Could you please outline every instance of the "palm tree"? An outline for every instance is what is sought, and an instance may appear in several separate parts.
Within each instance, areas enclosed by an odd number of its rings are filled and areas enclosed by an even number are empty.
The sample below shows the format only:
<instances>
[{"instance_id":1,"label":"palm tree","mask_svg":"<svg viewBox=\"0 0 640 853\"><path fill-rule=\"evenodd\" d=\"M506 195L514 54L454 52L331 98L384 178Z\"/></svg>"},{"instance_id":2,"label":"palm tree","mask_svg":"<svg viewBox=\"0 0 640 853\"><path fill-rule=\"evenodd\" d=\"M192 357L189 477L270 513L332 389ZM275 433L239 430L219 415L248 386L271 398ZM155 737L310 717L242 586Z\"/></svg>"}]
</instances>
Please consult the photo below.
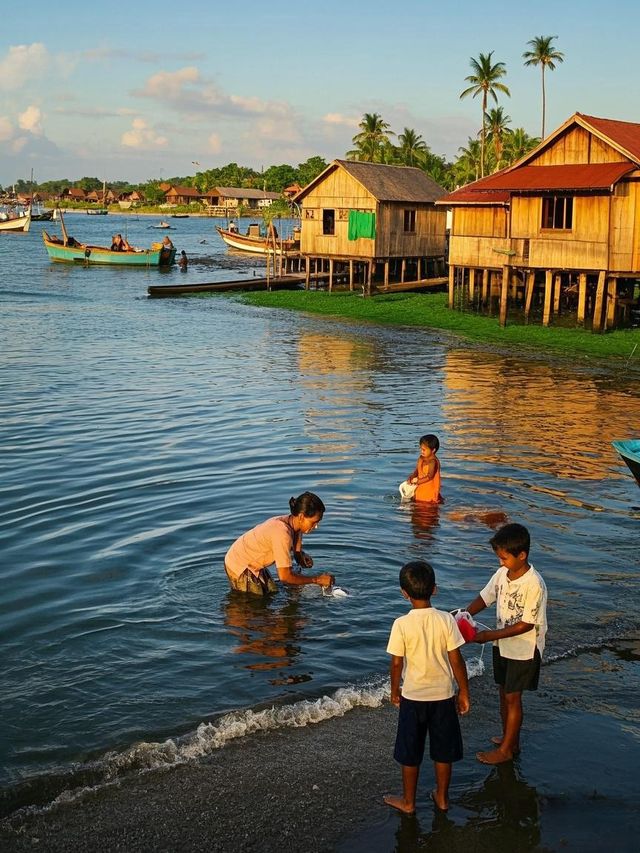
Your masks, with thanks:
<instances>
[{"instance_id":1,"label":"palm tree","mask_svg":"<svg viewBox=\"0 0 640 853\"><path fill-rule=\"evenodd\" d=\"M398 150L401 160L405 165L414 166L416 162L423 162L425 154L429 151L428 147L422 136L412 129L405 127L402 133L397 137L400 144Z\"/></svg>"},{"instance_id":2,"label":"palm tree","mask_svg":"<svg viewBox=\"0 0 640 853\"><path fill-rule=\"evenodd\" d=\"M485 117L488 132L487 139L493 146L496 164L496 170L499 170L501 166L505 137L511 133L511 129L506 126L511 122L510 116L504 114L503 107L499 106L490 110Z\"/></svg>"},{"instance_id":3,"label":"palm tree","mask_svg":"<svg viewBox=\"0 0 640 853\"><path fill-rule=\"evenodd\" d=\"M481 159L481 144L477 139L469 138L466 148L462 147L458 148L459 156L453 166L453 172L456 186L464 185L472 181L478 180L480 175Z\"/></svg>"},{"instance_id":4,"label":"palm tree","mask_svg":"<svg viewBox=\"0 0 640 853\"><path fill-rule=\"evenodd\" d=\"M510 165L523 157L540 143L541 140L537 137L530 137L523 128L516 128L510 132L505 142L503 153L505 162Z\"/></svg>"},{"instance_id":5,"label":"palm tree","mask_svg":"<svg viewBox=\"0 0 640 853\"><path fill-rule=\"evenodd\" d=\"M541 138L544 139L545 135L545 121L546 105L545 82L545 69L555 70L556 64L564 62L564 54L557 50L551 43L558 36L538 36L526 42L532 49L523 53L524 66L541 66L542 82L542 125Z\"/></svg>"},{"instance_id":6,"label":"palm tree","mask_svg":"<svg viewBox=\"0 0 640 853\"><path fill-rule=\"evenodd\" d=\"M365 113L359 125L360 132L353 137L352 141L355 148L347 153L347 159L356 159L369 162L380 162L388 156L385 147L389 141L389 137L394 135L390 130L390 125L382 119L381 115L377 113L370 114Z\"/></svg>"},{"instance_id":7,"label":"palm tree","mask_svg":"<svg viewBox=\"0 0 640 853\"><path fill-rule=\"evenodd\" d=\"M470 62L473 73L464 79L472 84L459 95L461 99L471 94L474 98L481 93L482 97L481 160L481 176L484 176L485 148L485 138L486 134L485 119L488 95L492 97L497 104L497 98L496 91L501 92L510 97L510 91L504 83L499 82L506 74L506 65L502 62L492 63L493 50L487 54L480 53L478 59L471 57Z\"/></svg>"}]
</instances>

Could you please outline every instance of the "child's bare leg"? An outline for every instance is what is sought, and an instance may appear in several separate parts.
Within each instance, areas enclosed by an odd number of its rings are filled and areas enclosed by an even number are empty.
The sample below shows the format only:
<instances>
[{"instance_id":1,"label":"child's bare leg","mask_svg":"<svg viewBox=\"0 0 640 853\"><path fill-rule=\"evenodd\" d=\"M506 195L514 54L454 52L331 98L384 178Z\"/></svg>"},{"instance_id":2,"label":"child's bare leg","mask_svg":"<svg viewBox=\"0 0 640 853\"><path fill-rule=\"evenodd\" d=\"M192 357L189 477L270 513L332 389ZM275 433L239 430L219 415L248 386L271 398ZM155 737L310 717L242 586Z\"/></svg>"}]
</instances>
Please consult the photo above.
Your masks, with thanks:
<instances>
[{"instance_id":1,"label":"child's bare leg","mask_svg":"<svg viewBox=\"0 0 640 853\"><path fill-rule=\"evenodd\" d=\"M491 738L491 743L501 746L504 740L507 726L507 706L505 698L504 688L501 685L499 689L500 703L500 712L502 723L502 734ZM519 739L519 730L518 732L518 739L513 750L514 756L520 752Z\"/></svg>"},{"instance_id":2,"label":"child's bare leg","mask_svg":"<svg viewBox=\"0 0 640 853\"><path fill-rule=\"evenodd\" d=\"M447 811L449 807L448 793L452 772L452 767L451 763L434 762L434 767L436 783L436 788L431 794L433 801L437 808L443 811Z\"/></svg>"},{"instance_id":3,"label":"child's bare leg","mask_svg":"<svg viewBox=\"0 0 640 853\"><path fill-rule=\"evenodd\" d=\"M385 795L383 799L386 804L406 814L415 814L416 797L418 780L420 766L412 766L402 765L403 796L391 795Z\"/></svg>"},{"instance_id":4,"label":"child's bare leg","mask_svg":"<svg viewBox=\"0 0 640 853\"><path fill-rule=\"evenodd\" d=\"M504 693L504 701L505 713L503 739L497 749L486 752L477 753L478 760L486 764L496 764L511 760L519 750L519 739L523 716L522 705L522 692ZM502 703L502 689L501 691L501 705Z\"/></svg>"}]
</instances>

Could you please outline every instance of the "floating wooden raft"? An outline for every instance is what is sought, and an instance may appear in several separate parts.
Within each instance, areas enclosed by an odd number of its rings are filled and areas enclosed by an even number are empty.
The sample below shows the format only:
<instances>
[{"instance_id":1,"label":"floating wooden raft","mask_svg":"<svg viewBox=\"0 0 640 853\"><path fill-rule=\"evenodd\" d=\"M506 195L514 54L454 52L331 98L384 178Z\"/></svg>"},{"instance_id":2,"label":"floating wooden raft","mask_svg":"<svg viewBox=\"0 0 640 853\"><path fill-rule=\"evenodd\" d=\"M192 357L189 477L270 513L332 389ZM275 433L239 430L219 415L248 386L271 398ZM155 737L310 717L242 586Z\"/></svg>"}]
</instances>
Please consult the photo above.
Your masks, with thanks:
<instances>
[{"instance_id":1,"label":"floating wooden raft","mask_svg":"<svg viewBox=\"0 0 640 853\"><path fill-rule=\"evenodd\" d=\"M238 280L232 280L209 283L174 285L153 285L148 287L148 295L152 298L159 298L201 293L208 293L242 291L293 289L299 288L304 282L304 276L289 276L274 278L257 278Z\"/></svg>"}]
</instances>

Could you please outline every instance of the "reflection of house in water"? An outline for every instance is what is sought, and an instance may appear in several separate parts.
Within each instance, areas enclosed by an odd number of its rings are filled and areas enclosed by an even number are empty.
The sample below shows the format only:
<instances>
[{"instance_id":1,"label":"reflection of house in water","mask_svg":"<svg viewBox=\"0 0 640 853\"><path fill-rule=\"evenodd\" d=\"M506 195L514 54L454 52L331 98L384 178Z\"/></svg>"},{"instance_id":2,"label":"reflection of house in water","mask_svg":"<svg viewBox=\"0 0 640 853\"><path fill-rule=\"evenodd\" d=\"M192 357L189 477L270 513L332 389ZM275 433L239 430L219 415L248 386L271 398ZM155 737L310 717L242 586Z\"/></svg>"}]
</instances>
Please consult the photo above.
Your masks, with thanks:
<instances>
[{"instance_id":1,"label":"reflection of house in water","mask_svg":"<svg viewBox=\"0 0 640 853\"><path fill-rule=\"evenodd\" d=\"M560 370L556 365L532 362L525 364L500 355L450 349L447 353L444 370L443 416L448 420L449 441L457 445L459 458L544 472L561 478L595 480L611 476L612 454L610 442L625 429L623 423L640 424L640 398L611 387L604 387L591 377Z\"/></svg>"},{"instance_id":2,"label":"reflection of house in water","mask_svg":"<svg viewBox=\"0 0 640 853\"><path fill-rule=\"evenodd\" d=\"M298 340L300 387L309 393L302 405L305 415L305 431L318 445L311 445L307 448L320 454L335 454L350 453L358 444L364 409L368 406L365 398L371 391L371 368L374 346L370 341L357 340L345 334L341 336L318 332L300 333Z\"/></svg>"}]
</instances>

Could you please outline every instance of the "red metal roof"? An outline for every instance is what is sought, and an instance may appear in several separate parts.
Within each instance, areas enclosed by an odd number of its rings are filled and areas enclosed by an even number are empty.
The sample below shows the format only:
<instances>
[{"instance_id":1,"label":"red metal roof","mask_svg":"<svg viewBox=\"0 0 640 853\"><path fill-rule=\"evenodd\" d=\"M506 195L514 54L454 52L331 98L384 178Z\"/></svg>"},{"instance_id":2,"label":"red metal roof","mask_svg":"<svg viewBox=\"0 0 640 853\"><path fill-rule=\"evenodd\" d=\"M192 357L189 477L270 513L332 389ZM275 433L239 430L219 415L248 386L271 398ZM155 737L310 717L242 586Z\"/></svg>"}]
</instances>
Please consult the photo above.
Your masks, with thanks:
<instances>
[{"instance_id":1,"label":"red metal roof","mask_svg":"<svg viewBox=\"0 0 640 853\"><path fill-rule=\"evenodd\" d=\"M581 120L606 137L619 147L623 149L627 152L640 164L640 124L636 123L595 117L579 113L575 113Z\"/></svg>"},{"instance_id":2,"label":"red metal roof","mask_svg":"<svg viewBox=\"0 0 640 853\"><path fill-rule=\"evenodd\" d=\"M609 190L621 177L636 167L628 161L621 162L594 164L577 164L550 166L521 166L511 170L505 170L482 179L459 189L441 199L439 204L507 204L511 194L524 192L597 191Z\"/></svg>"}]
</instances>

